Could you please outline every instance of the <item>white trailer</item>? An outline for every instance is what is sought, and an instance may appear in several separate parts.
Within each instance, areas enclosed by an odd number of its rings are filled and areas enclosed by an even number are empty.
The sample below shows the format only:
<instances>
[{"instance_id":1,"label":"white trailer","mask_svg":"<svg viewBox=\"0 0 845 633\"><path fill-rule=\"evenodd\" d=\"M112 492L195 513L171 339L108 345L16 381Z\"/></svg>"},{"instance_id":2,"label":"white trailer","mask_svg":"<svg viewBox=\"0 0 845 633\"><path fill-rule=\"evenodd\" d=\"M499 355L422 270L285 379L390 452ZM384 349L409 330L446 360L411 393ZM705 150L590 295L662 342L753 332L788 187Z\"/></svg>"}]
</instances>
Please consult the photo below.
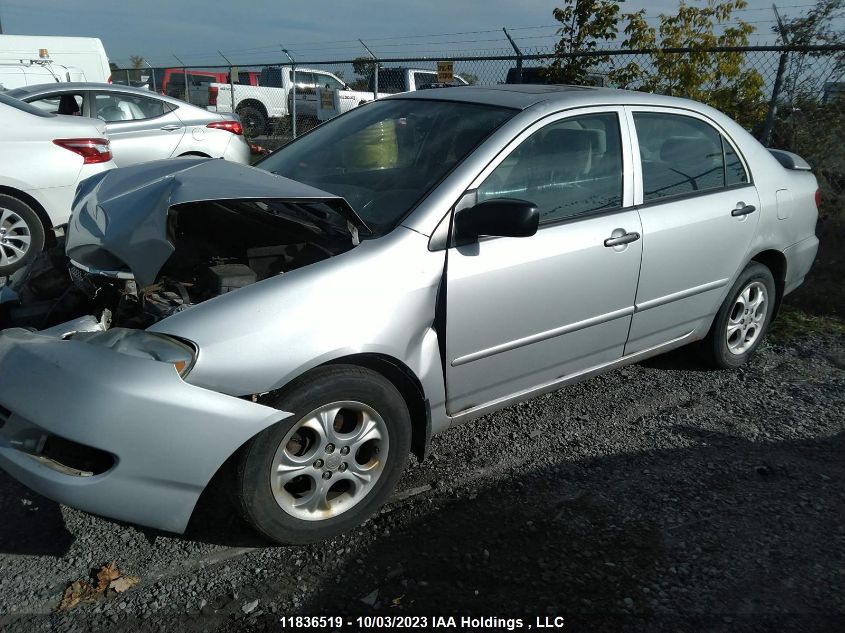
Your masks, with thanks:
<instances>
[{"instance_id":1,"label":"white trailer","mask_svg":"<svg viewBox=\"0 0 845 633\"><path fill-rule=\"evenodd\" d=\"M100 38L84 37L10 35L3 34L0 37L0 64L29 64L36 60L40 62L48 60L55 64L80 69L84 75L86 81L107 83L111 81L111 72L107 56Z\"/></svg>"}]
</instances>

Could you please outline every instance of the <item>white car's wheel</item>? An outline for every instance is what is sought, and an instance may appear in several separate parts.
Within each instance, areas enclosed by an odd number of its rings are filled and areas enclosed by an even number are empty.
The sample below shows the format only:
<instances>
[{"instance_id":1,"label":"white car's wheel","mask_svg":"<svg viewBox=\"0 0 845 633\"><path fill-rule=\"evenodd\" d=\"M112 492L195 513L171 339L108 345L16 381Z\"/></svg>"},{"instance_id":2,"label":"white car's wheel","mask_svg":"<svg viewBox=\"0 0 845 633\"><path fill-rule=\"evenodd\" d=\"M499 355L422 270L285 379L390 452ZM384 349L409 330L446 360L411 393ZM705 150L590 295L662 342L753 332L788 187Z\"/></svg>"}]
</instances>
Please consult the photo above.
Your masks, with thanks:
<instances>
[{"instance_id":1,"label":"white car's wheel","mask_svg":"<svg viewBox=\"0 0 845 633\"><path fill-rule=\"evenodd\" d=\"M43 249L45 237L44 228L40 219L32 208L20 200L11 196L0 194L0 276L7 276L36 257L39 252Z\"/></svg>"}]
</instances>

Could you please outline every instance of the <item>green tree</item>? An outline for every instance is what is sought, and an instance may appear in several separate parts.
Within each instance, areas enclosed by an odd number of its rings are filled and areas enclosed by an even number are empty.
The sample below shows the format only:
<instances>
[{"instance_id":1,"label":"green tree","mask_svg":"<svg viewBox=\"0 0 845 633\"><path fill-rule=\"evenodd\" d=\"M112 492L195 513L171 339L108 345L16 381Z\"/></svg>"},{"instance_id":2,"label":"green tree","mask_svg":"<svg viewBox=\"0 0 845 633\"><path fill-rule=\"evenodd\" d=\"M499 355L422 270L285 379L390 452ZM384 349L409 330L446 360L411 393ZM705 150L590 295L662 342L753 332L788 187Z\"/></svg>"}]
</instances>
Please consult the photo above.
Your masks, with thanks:
<instances>
[{"instance_id":1,"label":"green tree","mask_svg":"<svg viewBox=\"0 0 845 633\"><path fill-rule=\"evenodd\" d=\"M624 47L650 50L648 63L642 64L634 60L610 72L610 80L621 87L685 97L706 103L724 112L748 128L758 124L765 116L767 105L763 90L764 81L759 72L744 65L745 54L741 52L712 52L712 48L747 46L754 26L733 17L733 11L747 8L746 0L708 0L705 6L690 6L681 1L676 15L659 15L659 24L656 28L647 23L644 10L624 15L626 21ZM681 54L665 51L672 48L689 48L689 52Z\"/></svg>"},{"instance_id":2,"label":"green tree","mask_svg":"<svg viewBox=\"0 0 845 633\"><path fill-rule=\"evenodd\" d=\"M145 60L143 56L131 55L129 59L130 63L132 69L139 69L145 67Z\"/></svg>"},{"instance_id":3,"label":"green tree","mask_svg":"<svg viewBox=\"0 0 845 633\"><path fill-rule=\"evenodd\" d=\"M556 83L579 84L590 83L589 76L597 64L609 62L609 57L597 53L599 41L612 41L617 37L620 14L620 4L625 0L565 0L564 7L553 9L553 17L563 25L557 31L560 39L555 48L555 58L547 70L547 75L550 80Z\"/></svg>"}]
</instances>

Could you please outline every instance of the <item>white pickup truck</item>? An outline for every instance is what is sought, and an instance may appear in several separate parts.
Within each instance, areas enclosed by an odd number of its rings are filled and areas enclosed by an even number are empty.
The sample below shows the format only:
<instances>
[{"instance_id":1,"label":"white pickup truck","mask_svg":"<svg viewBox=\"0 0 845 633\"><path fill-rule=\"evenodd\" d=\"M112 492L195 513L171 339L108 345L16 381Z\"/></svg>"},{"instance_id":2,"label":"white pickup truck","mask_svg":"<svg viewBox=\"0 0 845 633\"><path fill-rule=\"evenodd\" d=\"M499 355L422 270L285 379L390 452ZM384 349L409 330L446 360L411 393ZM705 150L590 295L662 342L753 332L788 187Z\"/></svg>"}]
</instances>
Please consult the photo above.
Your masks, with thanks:
<instances>
[{"instance_id":1,"label":"white pickup truck","mask_svg":"<svg viewBox=\"0 0 845 633\"><path fill-rule=\"evenodd\" d=\"M339 89L329 88L336 93L331 93L319 85L317 94L318 107L316 113L318 119L326 120L343 113L361 104L387 95L449 85L456 86L468 85L468 82L456 74L450 84L439 83L437 72L430 69L420 69L395 67L393 68L380 68L378 74L378 94L376 94L375 75L371 74L368 81L368 91L353 91L349 89ZM299 99L296 106L299 107Z\"/></svg>"},{"instance_id":2,"label":"white pickup truck","mask_svg":"<svg viewBox=\"0 0 845 633\"><path fill-rule=\"evenodd\" d=\"M209 110L220 113L230 113L233 109L240 117L246 135L250 138L264 134L271 119L278 119L289 115L291 108L291 88L294 84L293 69L288 66L268 66L261 71L257 86L240 84L210 83L208 87L209 95ZM362 99L369 99L364 92L359 98L338 76L326 71L304 68L297 68L295 72L297 117L317 117L317 87L327 90L340 90L346 93L346 101L355 101L354 105L350 104L346 109L359 105Z\"/></svg>"}]
</instances>

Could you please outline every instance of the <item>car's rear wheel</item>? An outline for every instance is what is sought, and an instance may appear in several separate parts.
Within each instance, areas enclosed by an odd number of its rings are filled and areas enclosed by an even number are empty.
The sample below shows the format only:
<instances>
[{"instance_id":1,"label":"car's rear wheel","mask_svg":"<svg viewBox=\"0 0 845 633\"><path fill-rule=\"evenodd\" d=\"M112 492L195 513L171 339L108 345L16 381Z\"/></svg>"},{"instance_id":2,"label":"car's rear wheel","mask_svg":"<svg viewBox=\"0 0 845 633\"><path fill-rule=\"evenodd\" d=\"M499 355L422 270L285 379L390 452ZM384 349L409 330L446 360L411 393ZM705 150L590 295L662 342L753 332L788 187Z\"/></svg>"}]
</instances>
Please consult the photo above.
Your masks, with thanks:
<instances>
[{"instance_id":1,"label":"car's rear wheel","mask_svg":"<svg viewBox=\"0 0 845 633\"><path fill-rule=\"evenodd\" d=\"M41 220L33 209L21 200L5 194L0 194L0 276L7 276L36 257L43 248L45 239L45 232Z\"/></svg>"},{"instance_id":2,"label":"car's rear wheel","mask_svg":"<svg viewBox=\"0 0 845 633\"><path fill-rule=\"evenodd\" d=\"M247 105L237 109L237 113L241 119L244 135L249 139L251 139L265 134L267 126L267 118L264 113L258 107Z\"/></svg>"},{"instance_id":3,"label":"car's rear wheel","mask_svg":"<svg viewBox=\"0 0 845 633\"><path fill-rule=\"evenodd\" d=\"M708 335L701 344L701 351L706 361L720 368L735 368L745 363L761 343L767 331L773 314L776 297L776 286L771 272L765 265L752 261L743 271L729 292L716 317Z\"/></svg>"},{"instance_id":4,"label":"car's rear wheel","mask_svg":"<svg viewBox=\"0 0 845 633\"><path fill-rule=\"evenodd\" d=\"M246 520L269 539L284 543L306 543L326 539L360 524L381 506L395 486L405 466L410 449L410 417L404 400L394 385L379 374L359 367L338 365L322 367L309 373L264 403L294 415L259 434L242 450L237 466L236 491Z\"/></svg>"}]
</instances>

